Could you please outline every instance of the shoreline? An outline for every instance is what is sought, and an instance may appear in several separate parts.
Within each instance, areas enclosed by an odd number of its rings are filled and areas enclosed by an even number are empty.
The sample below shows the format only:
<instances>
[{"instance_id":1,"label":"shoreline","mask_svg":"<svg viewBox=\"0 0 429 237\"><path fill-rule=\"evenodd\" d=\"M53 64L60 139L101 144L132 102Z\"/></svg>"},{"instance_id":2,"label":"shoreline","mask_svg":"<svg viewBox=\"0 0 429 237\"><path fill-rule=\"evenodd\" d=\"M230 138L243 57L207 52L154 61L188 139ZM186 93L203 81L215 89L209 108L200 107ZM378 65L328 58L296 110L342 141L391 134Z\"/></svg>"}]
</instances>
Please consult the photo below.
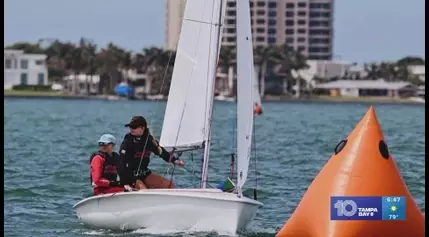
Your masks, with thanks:
<instances>
[{"instance_id":1,"label":"shoreline","mask_svg":"<svg viewBox=\"0 0 429 237\"><path fill-rule=\"evenodd\" d=\"M407 104L426 104L422 102L415 101L410 98L367 97L350 97L338 96L334 97L330 96L314 96L308 97L296 98L289 96L277 96L267 95L261 102L315 102L348 103L384 103ZM37 98L38 99L56 99L79 100L114 100L112 101L129 100L127 99L114 96L110 95L89 95L91 96L83 95L76 95L64 94L57 92L45 91L47 92L39 91L10 91L4 90L4 98L31 99ZM156 99L129 99L132 100L153 101ZM232 102L230 101L214 100L220 102Z\"/></svg>"}]
</instances>

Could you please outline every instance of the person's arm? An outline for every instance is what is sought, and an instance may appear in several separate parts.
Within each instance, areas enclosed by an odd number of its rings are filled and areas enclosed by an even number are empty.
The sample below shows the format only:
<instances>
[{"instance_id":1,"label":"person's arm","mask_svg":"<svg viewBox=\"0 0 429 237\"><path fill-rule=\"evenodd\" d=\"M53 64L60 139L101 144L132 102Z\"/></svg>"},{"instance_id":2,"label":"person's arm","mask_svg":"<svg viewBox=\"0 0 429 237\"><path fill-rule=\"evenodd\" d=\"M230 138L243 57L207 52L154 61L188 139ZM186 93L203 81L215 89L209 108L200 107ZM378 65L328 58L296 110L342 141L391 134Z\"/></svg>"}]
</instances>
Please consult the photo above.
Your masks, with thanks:
<instances>
[{"instance_id":1,"label":"person's arm","mask_svg":"<svg viewBox=\"0 0 429 237\"><path fill-rule=\"evenodd\" d=\"M104 160L101 156L97 155L92 159L91 164L91 169L92 185L94 185L98 187L109 187L110 185L109 181L103 178L102 177L103 168Z\"/></svg>"},{"instance_id":2,"label":"person's arm","mask_svg":"<svg viewBox=\"0 0 429 237\"><path fill-rule=\"evenodd\" d=\"M130 143L130 137L128 133L127 135L125 135L124 139L120 146L119 153L119 165L120 167L118 171L120 175L121 180L121 184L125 185L129 184L130 186L132 182L132 175L131 171L126 167L128 167L128 163L130 160L130 156L133 156Z\"/></svg>"},{"instance_id":3,"label":"person's arm","mask_svg":"<svg viewBox=\"0 0 429 237\"><path fill-rule=\"evenodd\" d=\"M149 135L148 148L149 150L167 162L170 162L170 153L165 150L165 148L161 147L156 139L151 135ZM171 162L173 163L177 160L179 160L175 157L172 157Z\"/></svg>"}]
</instances>

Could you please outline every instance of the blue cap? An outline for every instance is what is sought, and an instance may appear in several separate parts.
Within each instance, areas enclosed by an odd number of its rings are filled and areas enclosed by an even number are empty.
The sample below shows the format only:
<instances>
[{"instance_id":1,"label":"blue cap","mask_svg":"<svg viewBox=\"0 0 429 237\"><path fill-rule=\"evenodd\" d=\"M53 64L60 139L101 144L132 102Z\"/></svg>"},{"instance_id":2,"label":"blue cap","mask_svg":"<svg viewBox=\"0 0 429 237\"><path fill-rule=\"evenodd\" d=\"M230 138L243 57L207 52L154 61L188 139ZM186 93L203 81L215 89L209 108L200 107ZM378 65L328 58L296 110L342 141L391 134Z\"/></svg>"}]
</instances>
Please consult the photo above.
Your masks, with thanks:
<instances>
[{"instance_id":1,"label":"blue cap","mask_svg":"<svg viewBox=\"0 0 429 237\"><path fill-rule=\"evenodd\" d=\"M103 143L108 144L110 143L115 144L115 137L113 135L109 134L105 134L101 136L98 142L99 143Z\"/></svg>"}]
</instances>

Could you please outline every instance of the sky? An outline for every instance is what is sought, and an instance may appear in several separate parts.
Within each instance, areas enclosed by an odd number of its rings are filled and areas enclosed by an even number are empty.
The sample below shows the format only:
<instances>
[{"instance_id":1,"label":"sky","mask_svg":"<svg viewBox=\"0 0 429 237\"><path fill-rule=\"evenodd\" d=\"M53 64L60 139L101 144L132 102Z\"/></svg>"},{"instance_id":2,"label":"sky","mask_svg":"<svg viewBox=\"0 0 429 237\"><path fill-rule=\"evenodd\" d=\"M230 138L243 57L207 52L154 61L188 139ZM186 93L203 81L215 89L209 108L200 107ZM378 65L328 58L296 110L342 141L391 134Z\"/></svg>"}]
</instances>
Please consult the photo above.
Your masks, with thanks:
<instances>
[{"instance_id":1,"label":"sky","mask_svg":"<svg viewBox=\"0 0 429 237\"><path fill-rule=\"evenodd\" d=\"M129 50L138 51L145 47L152 46L162 47L164 43L164 0L74 0L70 1L50 0L5 0L5 33L4 44L8 45L18 41L25 41L36 42L42 38L55 38L67 41L78 41L82 36L91 39L100 46L104 46L111 41ZM385 60L395 60L408 55L425 57L425 0L335 0L334 11L334 58L358 63Z\"/></svg>"}]
</instances>

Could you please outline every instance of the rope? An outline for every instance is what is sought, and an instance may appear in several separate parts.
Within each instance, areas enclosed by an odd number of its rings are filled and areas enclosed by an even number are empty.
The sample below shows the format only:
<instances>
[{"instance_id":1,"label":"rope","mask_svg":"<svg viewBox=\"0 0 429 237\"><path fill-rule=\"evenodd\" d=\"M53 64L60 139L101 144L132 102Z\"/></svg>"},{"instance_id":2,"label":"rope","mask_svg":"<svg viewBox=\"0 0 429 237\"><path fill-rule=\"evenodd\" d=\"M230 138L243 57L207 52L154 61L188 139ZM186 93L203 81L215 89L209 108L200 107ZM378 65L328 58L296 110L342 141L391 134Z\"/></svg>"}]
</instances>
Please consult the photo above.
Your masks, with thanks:
<instances>
[{"instance_id":1,"label":"rope","mask_svg":"<svg viewBox=\"0 0 429 237\"><path fill-rule=\"evenodd\" d=\"M163 87L165 83L165 80L167 73L171 60L173 52L171 51L170 51L166 69L165 68L164 74L159 92L159 94L161 94ZM139 165L137 171L138 173L140 170L143 158L146 149L147 143L150 135L148 132L148 135L146 139L140 159ZM150 123L148 124L152 124L153 119L154 121L155 113L156 113L159 101L159 99L156 99L155 108L153 112L150 117Z\"/></svg>"},{"instance_id":2,"label":"rope","mask_svg":"<svg viewBox=\"0 0 429 237\"><path fill-rule=\"evenodd\" d=\"M253 124L253 133L254 155L254 163L255 181L254 198L256 201L257 199L257 189L258 179L257 166L257 162L256 145L256 131L255 121Z\"/></svg>"}]
</instances>

